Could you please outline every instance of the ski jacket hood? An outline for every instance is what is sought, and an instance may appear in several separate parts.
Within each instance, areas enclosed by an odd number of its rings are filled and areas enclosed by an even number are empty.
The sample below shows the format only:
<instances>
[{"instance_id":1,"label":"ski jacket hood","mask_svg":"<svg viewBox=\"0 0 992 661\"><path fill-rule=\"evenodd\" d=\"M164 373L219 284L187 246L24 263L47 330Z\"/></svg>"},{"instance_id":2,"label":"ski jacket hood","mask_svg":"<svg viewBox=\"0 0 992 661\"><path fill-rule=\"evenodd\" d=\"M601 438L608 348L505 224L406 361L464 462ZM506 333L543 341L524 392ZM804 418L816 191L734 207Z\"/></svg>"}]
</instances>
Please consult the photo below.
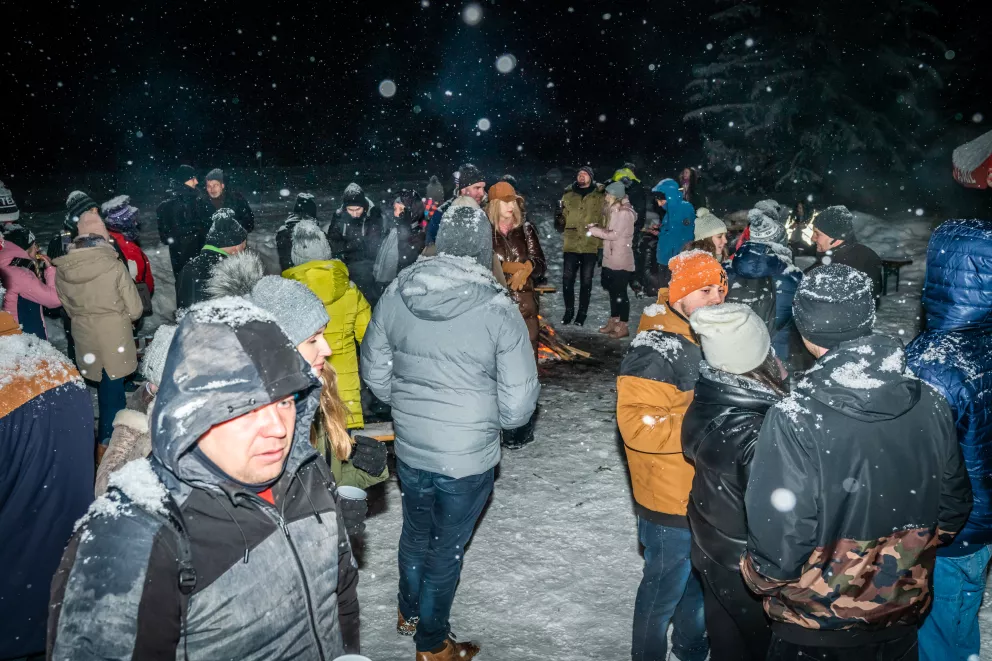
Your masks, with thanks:
<instances>
[{"instance_id":1,"label":"ski jacket hood","mask_svg":"<svg viewBox=\"0 0 992 661\"><path fill-rule=\"evenodd\" d=\"M333 259L331 260L316 260L285 270L282 276L305 283L327 306L333 304L343 297L350 287L350 274L346 265L341 260Z\"/></svg>"},{"instance_id":2,"label":"ski jacket hood","mask_svg":"<svg viewBox=\"0 0 992 661\"><path fill-rule=\"evenodd\" d=\"M901 342L883 335L874 335L842 343L820 359L816 366L805 374L805 378L797 384L797 390L846 417L865 422L879 422L898 418L914 407L920 400L922 383L906 370L906 360Z\"/></svg>"},{"instance_id":3,"label":"ski jacket hood","mask_svg":"<svg viewBox=\"0 0 992 661\"><path fill-rule=\"evenodd\" d=\"M770 244L748 241L743 244L734 255L731 265L734 272L738 275L745 278L757 278L777 276L790 272L795 274L797 278L801 275L801 271L793 265L790 251L786 247L776 244Z\"/></svg>"},{"instance_id":4,"label":"ski jacket hood","mask_svg":"<svg viewBox=\"0 0 992 661\"><path fill-rule=\"evenodd\" d=\"M484 268L473 258L442 254L434 257L422 258L400 274L396 281L397 290L404 305L417 318L429 321L445 321L453 319L495 301L509 300L506 290L497 283L490 270Z\"/></svg>"},{"instance_id":5,"label":"ski jacket hood","mask_svg":"<svg viewBox=\"0 0 992 661\"><path fill-rule=\"evenodd\" d=\"M926 276L922 301L926 309L928 329L945 331L970 329L992 331L992 221L978 220L950 220L938 227L931 237L927 254Z\"/></svg>"},{"instance_id":6,"label":"ski jacket hood","mask_svg":"<svg viewBox=\"0 0 992 661\"><path fill-rule=\"evenodd\" d=\"M651 191L655 193L664 193L667 201L665 208L666 212L660 225L656 255L656 260L659 265L667 266L669 260L682 251L686 244L692 241L694 234L695 210L691 203L684 200L677 182L671 178L660 181Z\"/></svg>"}]
</instances>

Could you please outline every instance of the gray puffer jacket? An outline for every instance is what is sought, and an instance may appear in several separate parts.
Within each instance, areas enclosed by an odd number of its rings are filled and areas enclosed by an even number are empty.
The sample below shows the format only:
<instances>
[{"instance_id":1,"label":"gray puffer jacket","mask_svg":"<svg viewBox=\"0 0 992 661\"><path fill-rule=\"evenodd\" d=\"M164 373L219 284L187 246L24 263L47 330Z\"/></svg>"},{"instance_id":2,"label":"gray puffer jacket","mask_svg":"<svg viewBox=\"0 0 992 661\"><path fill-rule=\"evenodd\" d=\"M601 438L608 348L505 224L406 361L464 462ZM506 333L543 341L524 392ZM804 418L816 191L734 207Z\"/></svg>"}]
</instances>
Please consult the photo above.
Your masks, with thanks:
<instances>
[{"instance_id":1,"label":"gray puffer jacket","mask_svg":"<svg viewBox=\"0 0 992 661\"><path fill-rule=\"evenodd\" d=\"M422 258L402 272L380 298L362 344L362 375L375 396L392 406L397 457L414 468L459 478L482 473L500 462L500 429L514 429L527 423L535 409L540 390L535 359L525 323L505 289L496 283L491 273L471 258L444 255Z\"/></svg>"},{"instance_id":2,"label":"gray puffer jacket","mask_svg":"<svg viewBox=\"0 0 992 661\"><path fill-rule=\"evenodd\" d=\"M359 653L358 573L336 504L337 495L329 469L308 443L311 420L318 406L319 386L308 366L268 314L240 299L226 298L194 306L182 320L171 345L151 420L152 457L130 462L111 476L108 493L97 500L77 526L53 581L49 620L48 659L79 661L117 659L209 659L330 661L347 652ZM297 397L295 433L283 474L271 488L274 506L249 489L219 477L191 448L209 428L296 393ZM181 539L187 539L195 578L187 599L179 589ZM175 522L181 520L187 532L184 538Z\"/></svg>"}]
</instances>

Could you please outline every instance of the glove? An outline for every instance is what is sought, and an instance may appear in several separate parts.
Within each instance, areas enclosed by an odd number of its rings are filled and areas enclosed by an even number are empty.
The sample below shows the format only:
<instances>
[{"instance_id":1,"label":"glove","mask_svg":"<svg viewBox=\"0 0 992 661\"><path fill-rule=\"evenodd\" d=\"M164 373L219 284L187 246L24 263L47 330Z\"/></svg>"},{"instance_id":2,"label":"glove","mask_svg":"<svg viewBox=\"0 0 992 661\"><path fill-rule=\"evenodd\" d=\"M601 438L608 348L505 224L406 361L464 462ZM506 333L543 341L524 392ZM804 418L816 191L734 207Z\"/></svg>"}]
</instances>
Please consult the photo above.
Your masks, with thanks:
<instances>
[{"instance_id":1,"label":"glove","mask_svg":"<svg viewBox=\"0 0 992 661\"><path fill-rule=\"evenodd\" d=\"M350 499L338 497L338 506L341 512L347 533L351 537L362 534L365 530L365 520L367 515L368 509L367 501Z\"/></svg>"},{"instance_id":2,"label":"glove","mask_svg":"<svg viewBox=\"0 0 992 661\"><path fill-rule=\"evenodd\" d=\"M370 437L356 435L354 448L349 461L355 467L373 476L378 476L386 469L388 452L384 444Z\"/></svg>"},{"instance_id":3,"label":"glove","mask_svg":"<svg viewBox=\"0 0 992 661\"><path fill-rule=\"evenodd\" d=\"M522 268L521 268L511 275L508 281L509 288L513 291L521 291L526 284L533 270L533 266L532 262L528 260L522 264Z\"/></svg>"}]
</instances>

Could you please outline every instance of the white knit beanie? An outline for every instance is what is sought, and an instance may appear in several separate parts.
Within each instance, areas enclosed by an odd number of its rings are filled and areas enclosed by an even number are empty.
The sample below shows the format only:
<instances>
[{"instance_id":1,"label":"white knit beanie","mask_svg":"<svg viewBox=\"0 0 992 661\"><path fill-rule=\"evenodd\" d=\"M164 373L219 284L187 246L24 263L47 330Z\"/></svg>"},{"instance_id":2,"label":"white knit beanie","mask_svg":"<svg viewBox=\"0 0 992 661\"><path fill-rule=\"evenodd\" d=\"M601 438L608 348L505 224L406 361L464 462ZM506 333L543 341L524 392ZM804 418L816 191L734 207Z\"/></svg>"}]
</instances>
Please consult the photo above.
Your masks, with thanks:
<instances>
[{"instance_id":1,"label":"white knit beanie","mask_svg":"<svg viewBox=\"0 0 992 661\"><path fill-rule=\"evenodd\" d=\"M694 240L698 241L715 236L727 233L727 228L725 223L708 209L703 207L697 210L694 231Z\"/></svg>"},{"instance_id":2,"label":"white knit beanie","mask_svg":"<svg viewBox=\"0 0 992 661\"><path fill-rule=\"evenodd\" d=\"M732 303L725 303L715 306L700 308L691 315L690 322L692 328L700 339L705 360L714 368L734 374L743 374L759 367L767 358L771 345L769 333L761 319L747 305Z\"/></svg>"},{"instance_id":3,"label":"white knit beanie","mask_svg":"<svg viewBox=\"0 0 992 661\"><path fill-rule=\"evenodd\" d=\"M177 328L175 325L161 325L156 330L152 340L147 346L142 360L140 372L148 381L157 386L161 383L165 364L169 349Z\"/></svg>"}]
</instances>

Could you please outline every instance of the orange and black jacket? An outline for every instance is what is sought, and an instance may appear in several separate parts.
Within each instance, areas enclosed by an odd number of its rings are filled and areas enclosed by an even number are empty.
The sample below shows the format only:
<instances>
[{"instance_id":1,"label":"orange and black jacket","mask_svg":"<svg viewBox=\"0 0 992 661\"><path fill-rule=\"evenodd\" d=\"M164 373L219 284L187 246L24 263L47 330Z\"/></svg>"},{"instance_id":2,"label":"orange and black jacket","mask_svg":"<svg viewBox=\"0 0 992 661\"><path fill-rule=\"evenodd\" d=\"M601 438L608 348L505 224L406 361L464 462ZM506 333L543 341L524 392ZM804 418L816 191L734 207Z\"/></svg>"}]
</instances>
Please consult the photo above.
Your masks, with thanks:
<instances>
[{"instance_id":1,"label":"orange and black jacket","mask_svg":"<svg viewBox=\"0 0 992 661\"><path fill-rule=\"evenodd\" d=\"M668 290L659 291L658 304L646 310L637 335L622 362L617 383L617 420L626 451L638 516L661 525L688 527L686 512L694 471L683 455L681 436L683 418L692 400L702 354L687 320L668 306Z\"/></svg>"}]
</instances>

